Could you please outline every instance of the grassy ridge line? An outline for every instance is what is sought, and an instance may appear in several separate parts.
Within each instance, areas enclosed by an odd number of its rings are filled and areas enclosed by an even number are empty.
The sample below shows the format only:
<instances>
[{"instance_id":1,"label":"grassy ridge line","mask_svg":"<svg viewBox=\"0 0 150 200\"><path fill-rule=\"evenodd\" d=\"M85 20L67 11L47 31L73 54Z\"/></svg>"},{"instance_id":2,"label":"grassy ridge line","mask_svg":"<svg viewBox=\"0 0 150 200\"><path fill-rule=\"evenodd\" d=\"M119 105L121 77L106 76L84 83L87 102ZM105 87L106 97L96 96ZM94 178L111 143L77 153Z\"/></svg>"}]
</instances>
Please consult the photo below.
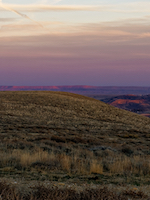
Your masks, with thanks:
<instances>
[{"instance_id":1,"label":"grassy ridge line","mask_svg":"<svg viewBox=\"0 0 150 200\"><path fill-rule=\"evenodd\" d=\"M4 92L0 92L0 97L3 98L7 98L6 101L14 101L15 104L15 101L20 101L20 103L26 102L27 103L31 103L41 104L41 101L38 102L38 98L41 98L41 100L43 99L47 104L48 106L48 102L52 101L54 102L55 101L59 104L54 106L64 105L63 104L66 99L65 106L67 102L68 107L69 109L72 105L72 110L74 110L73 103L75 103L75 102L79 104L78 107L79 107L79 109L82 104L83 108L90 111L90 109L93 110L97 110L99 109L105 112L106 111L105 115L114 114L114 119L117 114L121 115L119 116L121 117L125 117L125 115L127 115L134 118L143 120L143 122L149 122L149 119L143 118L140 116L136 114L121 109L115 108L112 106L104 103L100 101L90 97L87 97L85 96L72 93L64 92L44 91L8 91ZM85 100L87 101L85 101L83 105L83 102ZM131 121L133 122L134 120L132 119ZM92 105L93 102L93 107ZM47 103L46 101L47 99ZM72 104L71 102L72 100ZM87 108L88 106L88 110Z\"/></svg>"}]
</instances>

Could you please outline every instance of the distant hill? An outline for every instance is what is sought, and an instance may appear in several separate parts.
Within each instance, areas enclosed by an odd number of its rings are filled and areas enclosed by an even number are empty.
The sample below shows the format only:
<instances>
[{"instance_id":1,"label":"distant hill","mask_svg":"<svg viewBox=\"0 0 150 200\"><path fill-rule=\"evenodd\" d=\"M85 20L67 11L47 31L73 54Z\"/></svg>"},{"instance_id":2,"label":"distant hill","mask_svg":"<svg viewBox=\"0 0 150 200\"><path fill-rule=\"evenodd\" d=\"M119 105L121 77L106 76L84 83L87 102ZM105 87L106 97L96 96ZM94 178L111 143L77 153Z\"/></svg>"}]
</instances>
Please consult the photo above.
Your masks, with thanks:
<instances>
[{"instance_id":1,"label":"distant hill","mask_svg":"<svg viewBox=\"0 0 150 200\"><path fill-rule=\"evenodd\" d=\"M82 85L79 85L75 86L0 86L0 91L35 91L33 90L42 91L60 91L69 92L86 95L123 95L127 94L142 95L150 94L150 87L122 87L104 86L92 86Z\"/></svg>"},{"instance_id":2,"label":"distant hill","mask_svg":"<svg viewBox=\"0 0 150 200\"><path fill-rule=\"evenodd\" d=\"M103 99L102 101L113 106L123 109L131 111L137 113L147 116L150 116L150 95L144 95L140 96L136 95L119 95L121 96L117 96L110 98Z\"/></svg>"}]
</instances>

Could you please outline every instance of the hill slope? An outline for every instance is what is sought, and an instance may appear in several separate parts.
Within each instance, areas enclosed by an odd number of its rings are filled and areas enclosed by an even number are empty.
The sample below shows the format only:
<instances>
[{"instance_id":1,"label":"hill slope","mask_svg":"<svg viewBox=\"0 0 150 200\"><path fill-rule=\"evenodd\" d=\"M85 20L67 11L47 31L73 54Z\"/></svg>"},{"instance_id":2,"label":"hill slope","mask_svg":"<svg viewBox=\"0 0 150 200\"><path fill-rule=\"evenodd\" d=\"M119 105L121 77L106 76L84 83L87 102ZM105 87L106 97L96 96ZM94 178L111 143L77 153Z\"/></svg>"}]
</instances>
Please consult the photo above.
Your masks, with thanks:
<instances>
[{"instance_id":1,"label":"hill slope","mask_svg":"<svg viewBox=\"0 0 150 200\"><path fill-rule=\"evenodd\" d=\"M3 129L5 123L5 130L7 127L20 126L34 126L39 125L49 127L50 129L55 127L60 128L71 129L77 131L82 131L90 130L87 132L93 131L100 134L104 131L110 133L114 131L119 131L124 129L129 131L144 132L148 132L150 129L150 120L132 113L115 108L99 101L94 99L82 96L69 93L57 92L0 92L1 112L1 128Z\"/></svg>"},{"instance_id":2,"label":"hill slope","mask_svg":"<svg viewBox=\"0 0 150 200\"><path fill-rule=\"evenodd\" d=\"M128 183L126 178L118 179L118 175L125 177L129 175L129 180L131 184L136 180L141 182L143 178L138 179L135 175L140 172L147 175L147 179L143 179L144 184L149 179L150 167L145 167L149 165L150 125L150 119L127 111L116 108L94 99L74 94L62 92L29 92L0 92L0 173L1 177L13 177L19 178L23 176L25 180L30 181L31 179L38 180L85 181L96 181L100 183L108 183L114 181ZM109 176L112 172L115 176Z\"/></svg>"}]
</instances>

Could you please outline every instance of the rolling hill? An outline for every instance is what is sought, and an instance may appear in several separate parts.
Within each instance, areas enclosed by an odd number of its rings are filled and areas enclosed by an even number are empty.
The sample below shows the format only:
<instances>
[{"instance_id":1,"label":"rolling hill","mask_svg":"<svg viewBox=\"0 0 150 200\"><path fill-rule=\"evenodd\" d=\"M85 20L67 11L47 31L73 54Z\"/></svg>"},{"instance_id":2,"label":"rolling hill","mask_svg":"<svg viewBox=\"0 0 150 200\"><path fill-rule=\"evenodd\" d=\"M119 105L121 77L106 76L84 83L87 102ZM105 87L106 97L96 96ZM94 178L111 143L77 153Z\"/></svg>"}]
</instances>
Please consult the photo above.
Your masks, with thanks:
<instances>
[{"instance_id":1,"label":"rolling hill","mask_svg":"<svg viewBox=\"0 0 150 200\"><path fill-rule=\"evenodd\" d=\"M97 100L83 96L69 93L59 92L0 92L1 112L1 128L3 128L6 122L5 129L12 126L12 131L14 126L19 127L20 124L21 128L23 125L27 126L44 126L50 129L54 128L63 129L73 130L78 132L82 131L86 133L91 133L91 131L97 134L103 133L103 130L111 135L113 132L113 130L117 133L124 128L125 130L139 132L149 132L150 126L150 120L135 114L115 108Z\"/></svg>"},{"instance_id":2,"label":"rolling hill","mask_svg":"<svg viewBox=\"0 0 150 200\"><path fill-rule=\"evenodd\" d=\"M0 92L0 175L1 179L17 182L18 187L24 187L24 184L29 184L33 181L48 181L55 182L56 186L60 182L64 184L78 184L76 185L91 183L103 185L112 184L118 185L122 184L126 185L147 185L150 177L150 167L149 163L150 155L149 147L150 143L150 119L125 110L120 109L91 98L75 94L63 92L33 91L5 92Z\"/></svg>"}]
</instances>

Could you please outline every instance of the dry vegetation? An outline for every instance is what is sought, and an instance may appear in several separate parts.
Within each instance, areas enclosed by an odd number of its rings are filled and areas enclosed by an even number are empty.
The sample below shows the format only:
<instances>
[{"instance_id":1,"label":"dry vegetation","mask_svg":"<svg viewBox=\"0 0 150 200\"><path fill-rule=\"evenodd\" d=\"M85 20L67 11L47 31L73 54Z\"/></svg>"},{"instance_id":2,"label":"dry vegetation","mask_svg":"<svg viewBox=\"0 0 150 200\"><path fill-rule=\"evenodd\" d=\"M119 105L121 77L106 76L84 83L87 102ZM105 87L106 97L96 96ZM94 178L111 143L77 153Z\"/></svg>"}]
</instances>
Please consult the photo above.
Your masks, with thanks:
<instances>
[{"instance_id":1,"label":"dry vegetation","mask_svg":"<svg viewBox=\"0 0 150 200\"><path fill-rule=\"evenodd\" d=\"M138 188L128 189L124 189L119 192L117 192L114 188L104 187L97 186L97 187L82 186L82 188L76 186L72 187L57 185L53 185L51 184L47 185L39 183L35 185L29 185L26 189L28 190L24 192L19 189L15 186L11 184L9 184L3 181L4 182L0 182L0 192L1 196L0 197L1 199L18 200L63 200L114 200L119 200L140 199L146 199L148 200L148 195L143 192L144 191L138 190L136 189Z\"/></svg>"},{"instance_id":2,"label":"dry vegetation","mask_svg":"<svg viewBox=\"0 0 150 200\"><path fill-rule=\"evenodd\" d=\"M60 183L81 185L85 183L99 185L106 185L111 184L119 186L135 185L137 187L145 187L150 184L149 177L150 179L150 148L150 119L127 111L120 110L94 99L69 93L59 92L38 92L0 92L0 174L1 180L4 178L8 180L21 181L17 188L32 181L47 181ZM85 190L79 193L75 191L75 188L72 190L65 188L61 191L61 188L50 189L48 195L53 195L65 193L65 196L72 195L71 199L87 199L81 195L100 195L102 190L107 195L109 188L103 188ZM132 196L133 199L147 199L150 194L146 194L140 190L135 191L129 188L118 193L113 193L108 199L127 199L127 196ZM17 189L1 181L0 195L5 193L2 189L2 185L9 190L15 195L21 195L21 193L16 193ZM34 194L30 194L27 199L36 199L32 195L39 199L43 198L35 194L38 186L36 186ZM38 190L43 189L42 196L47 189L41 184ZM48 196L45 199L57 199L56 197ZM89 199L105 199L99 197L90 197ZM7 198L3 195L2 200ZM63 198L70 200L67 196ZM15 199L22 199L19 196ZM58 195L58 200L62 198ZM116 195L114 198L110 197Z\"/></svg>"}]
</instances>

